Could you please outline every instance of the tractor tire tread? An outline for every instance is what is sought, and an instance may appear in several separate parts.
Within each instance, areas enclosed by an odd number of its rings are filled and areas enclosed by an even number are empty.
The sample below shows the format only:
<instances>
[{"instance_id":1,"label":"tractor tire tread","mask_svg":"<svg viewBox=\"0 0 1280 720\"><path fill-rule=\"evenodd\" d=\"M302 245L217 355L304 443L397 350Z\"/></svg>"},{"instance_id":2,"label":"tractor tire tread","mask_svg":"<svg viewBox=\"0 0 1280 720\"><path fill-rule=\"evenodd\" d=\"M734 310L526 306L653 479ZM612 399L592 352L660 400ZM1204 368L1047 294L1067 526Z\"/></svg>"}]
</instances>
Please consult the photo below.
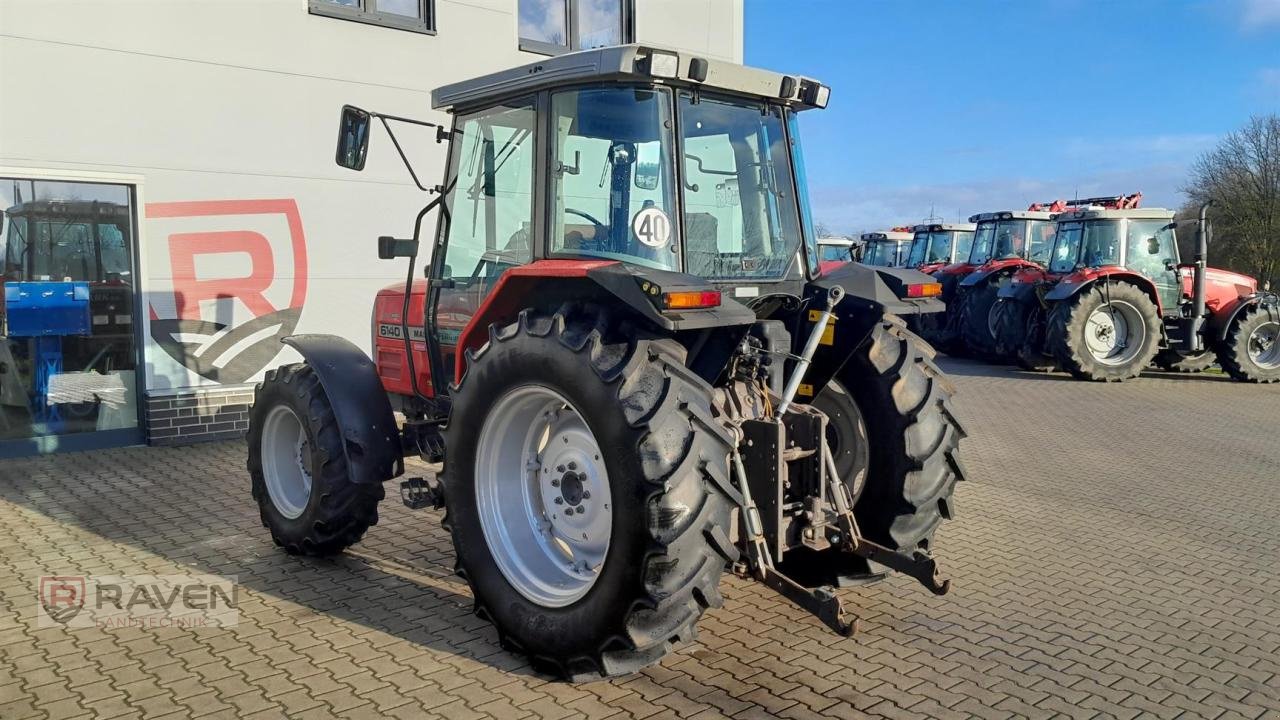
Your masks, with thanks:
<instances>
[{"instance_id":1,"label":"tractor tire tread","mask_svg":"<svg viewBox=\"0 0 1280 720\"><path fill-rule=\"evenodd\" d=\"M336 555L360 540L368 529L378 522L377 506L385 495L382 483L351 483L340 428L317 374L306 362L286 365L267 371L262 382L257 383L250 427L248 468L253 496L258 505L262 523L271 533L273 541L290 554L320 557ZM314 445L313 485L321 494L318 500L310 503L299 523L289 522L276 512L267 489L261 463L261 454L252 450L260 445L261 439L257 434L262 426L262 414L268 410L277 394L292 402L295 411L309 427Z\"/></svg>"}]
</instances>

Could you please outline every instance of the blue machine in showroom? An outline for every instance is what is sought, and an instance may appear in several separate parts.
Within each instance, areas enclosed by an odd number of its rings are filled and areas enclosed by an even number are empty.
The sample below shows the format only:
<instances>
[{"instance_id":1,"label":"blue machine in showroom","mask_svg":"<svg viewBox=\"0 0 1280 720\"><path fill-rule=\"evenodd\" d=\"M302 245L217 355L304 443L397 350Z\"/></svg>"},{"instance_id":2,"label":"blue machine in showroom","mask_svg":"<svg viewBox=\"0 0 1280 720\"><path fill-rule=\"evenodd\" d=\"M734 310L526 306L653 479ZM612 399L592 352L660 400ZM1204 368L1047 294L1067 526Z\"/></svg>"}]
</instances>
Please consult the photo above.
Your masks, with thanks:
<instances>
[{"instance_id":1,"label":"blue machine in showroom","mask_svg":"<svg viewBox=\"0 0 1280 720\"><path fill-rule=\"evenodd\" d=\"M57 407L47 401L51 379L62 373L62 337L91 335L90 292L88 282L40 282L5 282L4 287L5 313L8 338L30 338L32 345L31 357L33 362L34 388L32 411L36 421L49 424L54 430L61 422Z\"/></svg>"}]
</instances>

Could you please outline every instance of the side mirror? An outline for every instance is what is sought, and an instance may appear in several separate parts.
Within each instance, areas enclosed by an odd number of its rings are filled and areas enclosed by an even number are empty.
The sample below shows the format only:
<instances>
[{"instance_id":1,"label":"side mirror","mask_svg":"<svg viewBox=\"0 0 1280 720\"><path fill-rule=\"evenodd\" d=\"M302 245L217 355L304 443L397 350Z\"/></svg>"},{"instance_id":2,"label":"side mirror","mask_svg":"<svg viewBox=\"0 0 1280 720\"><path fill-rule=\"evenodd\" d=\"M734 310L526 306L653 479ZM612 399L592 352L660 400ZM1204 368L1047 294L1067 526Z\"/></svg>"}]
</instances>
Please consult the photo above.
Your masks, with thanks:
<instances>
[{"instance_id":1,"label":"side mirror","mask_svg":"<svg viewBox=\"0 0 1280 720\"><path fill-rule=\"evenodd\" d=\"M358 171L362 170L365 164L369 141L369 131L372 117L368 112L353 106L347 105L342 108L335 160L339 166Z\"/></svg>"}]
</instances>

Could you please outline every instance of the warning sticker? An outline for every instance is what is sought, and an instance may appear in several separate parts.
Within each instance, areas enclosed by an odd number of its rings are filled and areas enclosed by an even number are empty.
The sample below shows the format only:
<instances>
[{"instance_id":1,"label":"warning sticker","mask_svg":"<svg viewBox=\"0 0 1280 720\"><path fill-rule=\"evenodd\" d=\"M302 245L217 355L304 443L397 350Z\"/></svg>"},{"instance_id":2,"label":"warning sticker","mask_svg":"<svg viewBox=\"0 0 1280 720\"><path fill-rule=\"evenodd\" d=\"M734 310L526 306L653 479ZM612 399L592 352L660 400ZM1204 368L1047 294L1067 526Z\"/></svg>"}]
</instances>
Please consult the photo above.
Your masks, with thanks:
<instances>
[{"instance_id":1,"label":"warning sticker","mask_svg":"<svg viewBox=\"0 0 1280 720\"><path fill-rule=\"evenodd\" d=\"M658 248L664 247L670 239L671 227L670 220L663 211L655 207L648 207L639 211L632 219L631 228L634 236L643 244L649 247Z\"/></svg>"}]
</instances>

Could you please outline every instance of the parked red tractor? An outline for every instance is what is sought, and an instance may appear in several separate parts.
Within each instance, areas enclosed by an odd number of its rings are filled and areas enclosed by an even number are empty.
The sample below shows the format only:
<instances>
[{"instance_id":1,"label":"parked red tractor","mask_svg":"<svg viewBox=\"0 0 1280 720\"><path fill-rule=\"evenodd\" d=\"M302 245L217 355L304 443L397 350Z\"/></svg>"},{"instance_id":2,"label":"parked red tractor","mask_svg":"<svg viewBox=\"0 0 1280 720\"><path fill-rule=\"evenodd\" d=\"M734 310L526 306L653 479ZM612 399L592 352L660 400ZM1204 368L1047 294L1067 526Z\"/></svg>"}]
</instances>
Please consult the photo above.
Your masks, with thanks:
<instances>
[{"instance_id":1,"label":"parked red tractor","mask_svg":"<svg viewBox=\"0 0 1280 720\"><path fill-rule=\"evenodd\" d=\"M1172 211L1160 209L1109 209L1092 206L1059 214L1054 252L1045 278L1038 287L1010 291L1030 294L1044 310L1043 341L1038 350L1027 342L1038 337L1033 329L1024 340L1025 354L1051 358L1078 379L1116 382L1137 376L1159 355L1163 365L1200 370L1217 360L1235 380L1251 382L1280 382L1280 296L1258 290L1256 280L1233 272L1205 267L1210 230L1205 205L1196 224L1196 254L1193 264L1180 264Z\"/></svg>"},{"instance_id":2,"label":"parked red tractor","mask_svg":"<svg viewBox=\"0 0 1280 720\"><path fill-rule=\"evenodd\" d=\"M936 319L940 326L931 340L936 347L950 354L975 354L987 358L994 354L993 343L976 342L972 332L966 333L966 316L981 317L984 325L990 306L994 304L998 286L1021 267L1043 265L1052 249L1053 227L1052 212L1039 203L1024 211L1008 211L977 214L968 219L976 228L974 241L968 256L932 273L942 286L942 297L947 307L945 314Z\"/></svg>"},{"instance_id":3,"label":"parked red tractor","mask_svg":"<svg viewBox=\"0 0 1280 720\"><path fill-rule=\"evenodd\" d=\"M903 571L941 595L931 541L963 473L955 453L964 433L950 409L951 385L897 315L939 310L936 282L917 272L847 263L820 275L795 114L826 105L829 89L815 81L632 44L564 55L435 90L432 104L453 114L452 128L435 128L450 143L446 178L437 198L418 213L413 240L379 238L380 257L410 257L407 282L379 293L375 307L374 358L334 335L286 338L305 360L270 371L257 390L251 421L248 464L262 519L277 543L292 553L328 556L354 544L376 520L384 482L402 473L407 454L445 463L439 478L402 481L401 497L409 507L444 506L460 572L473 591L476 613L494 623L503 644L555 675L586 677L633 672L693 638L703 609L721 604L718 581L726 566L764 582L845 635L854 629L832 587ZM337 162L353 170L363 167L372 122L431 125L347 107L342 114ZM412 281L423 219L439 209L426 283Z\"/></svg>"}]
</instances>

